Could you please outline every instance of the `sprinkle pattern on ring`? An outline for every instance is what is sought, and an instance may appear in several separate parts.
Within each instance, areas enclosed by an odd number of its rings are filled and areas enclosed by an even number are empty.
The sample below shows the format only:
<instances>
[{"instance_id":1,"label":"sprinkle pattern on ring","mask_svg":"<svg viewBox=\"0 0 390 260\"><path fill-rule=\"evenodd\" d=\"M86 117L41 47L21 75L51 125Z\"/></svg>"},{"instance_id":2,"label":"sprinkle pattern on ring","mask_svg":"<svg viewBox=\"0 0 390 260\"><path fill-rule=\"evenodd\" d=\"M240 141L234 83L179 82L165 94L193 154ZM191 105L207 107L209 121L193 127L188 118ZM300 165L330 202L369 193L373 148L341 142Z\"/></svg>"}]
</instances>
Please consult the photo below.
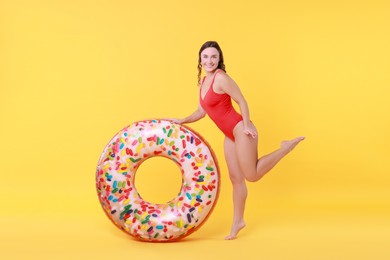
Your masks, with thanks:
<instances>
[{"instance_id":1,"label":"sprinkle pattern on ring","mask_svg":"<svg viewBox=\"0 0 390 260\"><path fill-rule=\"evenodd\" d=\"M173 241L187 236L196 230L206 221L218 198L220 182L220 177L218 164L213 152L207 143L195 132L187 127L162 120L147 120L136 122L118 132L106 146L99 160L96 172L96 186L100 202L106 214L114 224L127 233L140 240L156 242ZM138 168L143 161L154 156L164 156L174 161L180 167L182 175L182 186L178 196L165 204L153 204L142 199L134 184L135 175Z\"/></svg>"}]
</instances>

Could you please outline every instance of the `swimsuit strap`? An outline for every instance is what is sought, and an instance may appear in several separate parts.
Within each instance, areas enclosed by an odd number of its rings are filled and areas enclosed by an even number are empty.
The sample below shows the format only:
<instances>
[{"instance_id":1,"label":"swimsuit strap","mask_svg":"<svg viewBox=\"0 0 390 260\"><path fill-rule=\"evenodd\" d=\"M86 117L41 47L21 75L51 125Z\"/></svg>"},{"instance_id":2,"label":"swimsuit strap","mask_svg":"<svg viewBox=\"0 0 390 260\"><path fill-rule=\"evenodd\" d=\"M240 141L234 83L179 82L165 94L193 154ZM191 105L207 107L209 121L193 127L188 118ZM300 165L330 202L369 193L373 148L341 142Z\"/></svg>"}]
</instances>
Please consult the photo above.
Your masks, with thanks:
<instances>
[{"instance_id":1,"label":"swimsuit strap","mask_svg":"<svg viewBox=\"0 0 390 260\"><path fill-rule=\"evenodd\" d=\"M210 88L212 88L215 78L217 74L217 73L221 70L217 69L213 77L212 81L210 85Z\"/></svg>"},{"instance_id":2,"label":"swimsuit strap","mask_svg":"<svg viewBox=\"0 0 390 260\"><path fill-rule=\"evenodd\" d=\"M220 70L221 69L217 69L214 75L211 83L210 86L212 86L214 82L216 75ZM206 76L204 76L202 80L201 84L202 86L206 78Z\"/></svg>"}]
</instances>

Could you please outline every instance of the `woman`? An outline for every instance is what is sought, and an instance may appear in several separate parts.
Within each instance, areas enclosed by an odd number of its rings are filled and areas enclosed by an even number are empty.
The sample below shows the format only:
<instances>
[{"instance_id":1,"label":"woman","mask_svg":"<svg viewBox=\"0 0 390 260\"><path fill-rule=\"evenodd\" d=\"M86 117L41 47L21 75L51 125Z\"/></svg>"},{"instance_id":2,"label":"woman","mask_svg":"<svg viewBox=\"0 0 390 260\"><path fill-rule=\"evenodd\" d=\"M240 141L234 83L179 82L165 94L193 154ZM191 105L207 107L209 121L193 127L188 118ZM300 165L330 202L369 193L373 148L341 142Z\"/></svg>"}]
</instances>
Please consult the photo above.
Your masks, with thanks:
<instances>
[{"instance_id":1,"label":"woman","mask_svg":"<svg viewBox=\"0 0 390 260\"><path fill-rule=\"evenodd\" d=\"M279 149L258 159L258 134L256 128L250 119L249 111L247 103L236 83L226 74L222 50L216 41L208 41L202 45L199 51L198 68L198 81L200 97L198 109L194 113L183 119L173 119L172 121L179 124L190 123L200 120L207 114L215 123L225 135L224 146L224 153L229 172L230 179L233 186L233 193L234 213L233 222L230 234L224 238L228 240L235 238L241 229L245 227L244 216L245 203L247 195L246 181L255 182L260 179L269 171L301 141L305 138L299 137L292 140L282 142ZM235 111L232 105L231 98L239 105L241 114ZM206 74L201 83L200 79L203 67Z\"/></svg>"}]
</instances>

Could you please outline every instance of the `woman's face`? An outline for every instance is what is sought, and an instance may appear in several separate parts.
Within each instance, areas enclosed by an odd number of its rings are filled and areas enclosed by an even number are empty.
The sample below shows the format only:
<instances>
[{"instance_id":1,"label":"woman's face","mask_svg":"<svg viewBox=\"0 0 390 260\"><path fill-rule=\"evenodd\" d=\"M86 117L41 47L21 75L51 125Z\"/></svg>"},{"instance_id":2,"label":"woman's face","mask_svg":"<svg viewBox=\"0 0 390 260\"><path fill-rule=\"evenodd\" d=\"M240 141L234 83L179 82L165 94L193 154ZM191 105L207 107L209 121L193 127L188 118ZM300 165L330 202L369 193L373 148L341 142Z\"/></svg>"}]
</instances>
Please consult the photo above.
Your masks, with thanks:
<instances>
[{"instance_id":1,"label":"woman's face","mask_svg":"<svg viewBox=\"0 0 390 260\"><path fill-rule=\"evenodd\" d=\"M201 64L205 71L207 72L211 72L215 71L218 67L219 61L219 53L217 49L213 47L208 47L201 52Z\"/></svg>"}]
</instances>

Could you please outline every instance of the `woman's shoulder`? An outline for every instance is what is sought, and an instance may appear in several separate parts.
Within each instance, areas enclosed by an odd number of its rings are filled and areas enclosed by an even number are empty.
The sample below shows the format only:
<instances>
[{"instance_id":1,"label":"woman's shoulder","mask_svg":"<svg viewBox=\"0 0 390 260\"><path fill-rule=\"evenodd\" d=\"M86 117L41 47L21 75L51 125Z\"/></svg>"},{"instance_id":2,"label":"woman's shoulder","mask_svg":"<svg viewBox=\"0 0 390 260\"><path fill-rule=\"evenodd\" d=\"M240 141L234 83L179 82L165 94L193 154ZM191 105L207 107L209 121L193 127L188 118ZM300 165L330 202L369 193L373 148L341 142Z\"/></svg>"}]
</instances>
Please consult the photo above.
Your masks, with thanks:
<instances>
[{"instance_id":1,"label":"woman's shoulder","mask_svg":"<svg viewBox=\"0 0 390 260\"><path fill-rule=\"evenodd\" d=\"M219 94L222 94L227 92L227 89L229 89L233 86L237 86L236 85L234 81L225 71L221 70L220 71L216 76L214 86L214 91Z\"/></svg>"},{"instance_id":2,"label":"woman's shoulder","mask_svg":"<svg viewBox=\"0 0 390 260\"><path fill-rule=\"evenodd\" d=\"M220 69L217 72L216 76L215 77L215 82L221 83L224 84L222 83L227 83L232 81L232 79L224 70Z\"/></svg>"}]
</instances>

